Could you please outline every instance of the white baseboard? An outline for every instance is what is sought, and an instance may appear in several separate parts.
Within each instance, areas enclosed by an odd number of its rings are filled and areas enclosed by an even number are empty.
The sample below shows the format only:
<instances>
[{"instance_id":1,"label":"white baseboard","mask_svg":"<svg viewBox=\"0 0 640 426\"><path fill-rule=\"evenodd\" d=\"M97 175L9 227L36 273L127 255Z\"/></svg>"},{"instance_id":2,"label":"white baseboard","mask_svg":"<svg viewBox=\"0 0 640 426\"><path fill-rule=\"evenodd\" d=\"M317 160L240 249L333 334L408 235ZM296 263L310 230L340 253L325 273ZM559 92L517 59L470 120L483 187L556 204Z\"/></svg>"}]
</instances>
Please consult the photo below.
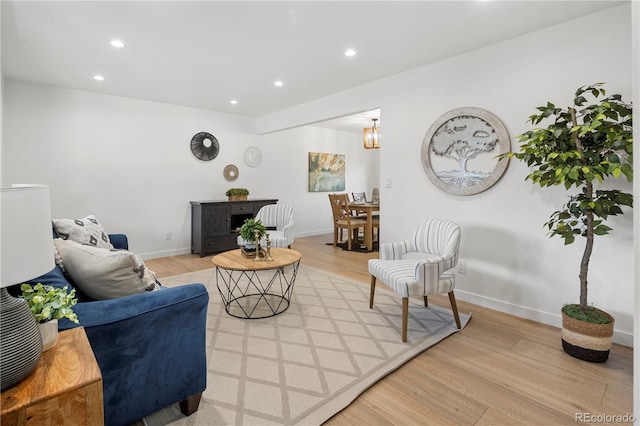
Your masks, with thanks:
<instances>
[{"instance_id":1,"label":"white baseboard","mask_svg":"<svg viewBox=\"0 0 640 426\"><path fill-rule=\"evenodd\" d=\"M158 258L175 256L179 255L190 254L192 249L188 248L180 248L182 249L177 249L162 251L146 253L138 254L143 260L153 259Z\"/></svg>"},{"instance_id":2,"label":"white baseboard","mask_svg":"<svg viewBox=\"0 0 640 426\"><path fill-rule=\"evenodd\" d=\"M538 322L559 328L561 327L561 317L559 313L550 313L541 311L472 293L460 290L456 290L456 297L461 300L498 311ZM191 253L190 248L177 249L139 254L143 260L182 255ZM633 333L614 329L613 342L619 344L630 347L634 347L634 338ZM332 232L332 230L318 230L301 233L297 233L295 237L302 237L326 234Z\"/></svg>"},{"instance_id":3,"label":"white baseboard","mask_svg":"<svg viewBox=\"0 0 640 426\"><path fill-rule=\"evenodd\" d=\"M532 309L527 307L513 304L503 301L468 292L459 290L455 290L456 298L460 300L464 301L505 313L531 320L559 328L563 325L560 313L550 313ZM613 342L619 344L630 347L634 347L634 338L633 333L614 329Z\"/></svg>"},{"instance_id":4,"label":"white baseboard","mask_svg":"<svg viewBox=\"0 0 640 426\"><path fill-rule=\"evenodd\" d=\"M298 232L295 233L295 237L298 238L306 237L311 236L327 234L333 235L333 228L328 228L330 229L315 230L303 232L298 233Z\"/></svg>"},{"instance_id":5,"label":"white baseboard","mask_svg":"<svg viewBox=\"0 0 640 426\"><path fill-rule=\"evenodd\" d=\"M145 253L136 253L144 260L153 259L157 258L174 256L188 254L192 253L190 247L184 248L169 250ZM294 234L296 238L327 234L332 234L333 230L331 229L323 229L321 230L316 230L298 233Z\"/></svg>"}]
</instances>

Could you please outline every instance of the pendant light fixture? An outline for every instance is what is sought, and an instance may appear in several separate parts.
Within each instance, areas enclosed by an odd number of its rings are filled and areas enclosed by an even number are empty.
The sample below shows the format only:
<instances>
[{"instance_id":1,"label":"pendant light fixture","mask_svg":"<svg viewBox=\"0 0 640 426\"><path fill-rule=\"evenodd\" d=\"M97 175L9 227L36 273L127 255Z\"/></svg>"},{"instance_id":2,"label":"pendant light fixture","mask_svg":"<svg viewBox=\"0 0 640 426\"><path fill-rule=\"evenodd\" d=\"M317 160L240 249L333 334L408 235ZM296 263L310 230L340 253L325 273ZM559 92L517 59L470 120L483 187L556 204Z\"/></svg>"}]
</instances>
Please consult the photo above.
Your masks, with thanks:
<instances>
[{"instance_id":1,"label":"pendant light fixture","mask_svg":"<svg viewBox=\"0 0 640 426\"><path fill-rule=\"evenodd\" d=\"M379 143L380 135L379 131L380 129L376 126L377 118L372 118L373 124L371 128L364 128L364 149L377 149L380 147Z\"/></svg>"}]
</instances>

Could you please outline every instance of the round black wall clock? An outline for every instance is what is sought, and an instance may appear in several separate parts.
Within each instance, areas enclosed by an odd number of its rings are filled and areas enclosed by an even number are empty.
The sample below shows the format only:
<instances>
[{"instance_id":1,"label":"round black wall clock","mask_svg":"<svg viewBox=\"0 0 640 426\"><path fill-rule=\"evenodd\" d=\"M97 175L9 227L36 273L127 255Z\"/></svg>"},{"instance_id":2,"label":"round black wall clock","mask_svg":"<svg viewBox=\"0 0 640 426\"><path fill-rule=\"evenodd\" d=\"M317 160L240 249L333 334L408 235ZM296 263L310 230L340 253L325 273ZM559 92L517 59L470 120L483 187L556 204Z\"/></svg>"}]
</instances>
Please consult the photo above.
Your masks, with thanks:
<instances>
[{"instance_id":1,"label":"round black wall clock","mask_svg":"<svg viewBox=\"0 0 640 426\"><path fill-rule=\"evenodd\" d=\"M191 150L194 156L200 160L205 161L209 161L217 157L219 150L219 142L214 136L206 132L200 132L195 134L191 140L190 145Z\"/></svg>"}]
</instances>

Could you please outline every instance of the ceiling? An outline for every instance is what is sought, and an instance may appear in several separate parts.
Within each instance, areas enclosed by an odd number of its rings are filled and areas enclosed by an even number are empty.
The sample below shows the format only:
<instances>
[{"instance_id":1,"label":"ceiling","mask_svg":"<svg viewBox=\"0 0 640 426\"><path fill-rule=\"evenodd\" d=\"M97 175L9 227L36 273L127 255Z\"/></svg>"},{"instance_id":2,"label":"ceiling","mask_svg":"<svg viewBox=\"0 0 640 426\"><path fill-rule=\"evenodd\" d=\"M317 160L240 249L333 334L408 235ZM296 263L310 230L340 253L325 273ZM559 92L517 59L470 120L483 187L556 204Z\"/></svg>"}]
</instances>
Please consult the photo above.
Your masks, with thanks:
<instances>
[{"instance_id":1,"label":"ceiling","mask_svg":"<svg viewBox=\"0 0 640 426\"><path fill-rule=\"evenodd\" d=\"M360 85L568 20L625 3L620 1L282 1L70 1L10 1L2 0L2 72L5 77L69 88L256 117L311 101ZM331 121L322 125L362 132L363 125L370 126L374 112ZM126 46L118 49L110 45L111 39L120 39ZM348 48L355 49L356 55L348 58L344 53ZM102 82L92 79L97 73L105 77ZM284 82L280 88L274 85L276 79Z\"/></svg>"}]
</instances>

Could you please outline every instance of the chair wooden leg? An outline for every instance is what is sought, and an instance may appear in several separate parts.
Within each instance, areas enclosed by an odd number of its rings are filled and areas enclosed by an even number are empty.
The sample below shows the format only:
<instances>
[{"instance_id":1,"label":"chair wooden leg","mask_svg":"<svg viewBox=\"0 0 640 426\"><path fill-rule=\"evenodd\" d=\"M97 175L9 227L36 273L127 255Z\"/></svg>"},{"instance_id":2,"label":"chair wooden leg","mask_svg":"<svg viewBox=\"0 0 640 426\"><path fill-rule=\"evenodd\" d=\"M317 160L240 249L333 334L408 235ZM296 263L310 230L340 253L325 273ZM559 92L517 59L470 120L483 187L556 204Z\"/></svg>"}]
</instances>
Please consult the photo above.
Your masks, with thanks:
<instances>
[{"instance_id":1,"label":"chair wooden leg","mask_svg":"<svg viewBox=\"0 0 640 426\"><path fill-rule=\"evenodd\" d=\"M450 302L452 307L452 309L457 327L459 329L461 329L461 324L454 294L454 292L452 291L448 293Z\"/></svg>"},{"instance_id":2,"label":"chair wooden leg","mask_svg":"<svg viewBox=\"0 0 640 426\"><path fill-rule=\"evenodd\" d=\"M428 307L428 297L426 294L424 297L424 306L427 307Z\"/></svg>"},{"instance_id":3,"label":"chair wooden leg","mask_svg":"<svg viewBox=\"0 0 640 426\"><path fill-rule=\"evenodd\" d=\"M402 342L405 343L407 342L408 314L409 300L409 299L408 297L402 299Z\"/></svg>"},{"instance_id":4,"label":"chair wooden leg","mask_svg":"<svg viewBox=\"0 0 640 426\"><path fill-rule=\"evenodd\" d=\"M374 296L375 294L376 278L374 275L371 275L370 294L370 301L369 306L371 310L373 308Z\"/></svg>"},{"instance_id":5,"label":"chair wooden leg","mask_svg":"<svg viewBox=\"0 0 640 426\"><path fill-rule=\"evenodd\" d=\"M352 232L351 230L347 230L347 238L348 242L347 243L348 251L351 251L352 247Z\"/></svg>"},{"instance_id":6,"label":"chair wooden leg","mask_svg":"<svg viewBox=\"0 0 640 426\"><path fill-rule=\"evenodd\" d=\"M336 227L334 227L334 236L333 247L335 247L337 246L338 236L338 228Z\"/></svg>"}]
</instances>

